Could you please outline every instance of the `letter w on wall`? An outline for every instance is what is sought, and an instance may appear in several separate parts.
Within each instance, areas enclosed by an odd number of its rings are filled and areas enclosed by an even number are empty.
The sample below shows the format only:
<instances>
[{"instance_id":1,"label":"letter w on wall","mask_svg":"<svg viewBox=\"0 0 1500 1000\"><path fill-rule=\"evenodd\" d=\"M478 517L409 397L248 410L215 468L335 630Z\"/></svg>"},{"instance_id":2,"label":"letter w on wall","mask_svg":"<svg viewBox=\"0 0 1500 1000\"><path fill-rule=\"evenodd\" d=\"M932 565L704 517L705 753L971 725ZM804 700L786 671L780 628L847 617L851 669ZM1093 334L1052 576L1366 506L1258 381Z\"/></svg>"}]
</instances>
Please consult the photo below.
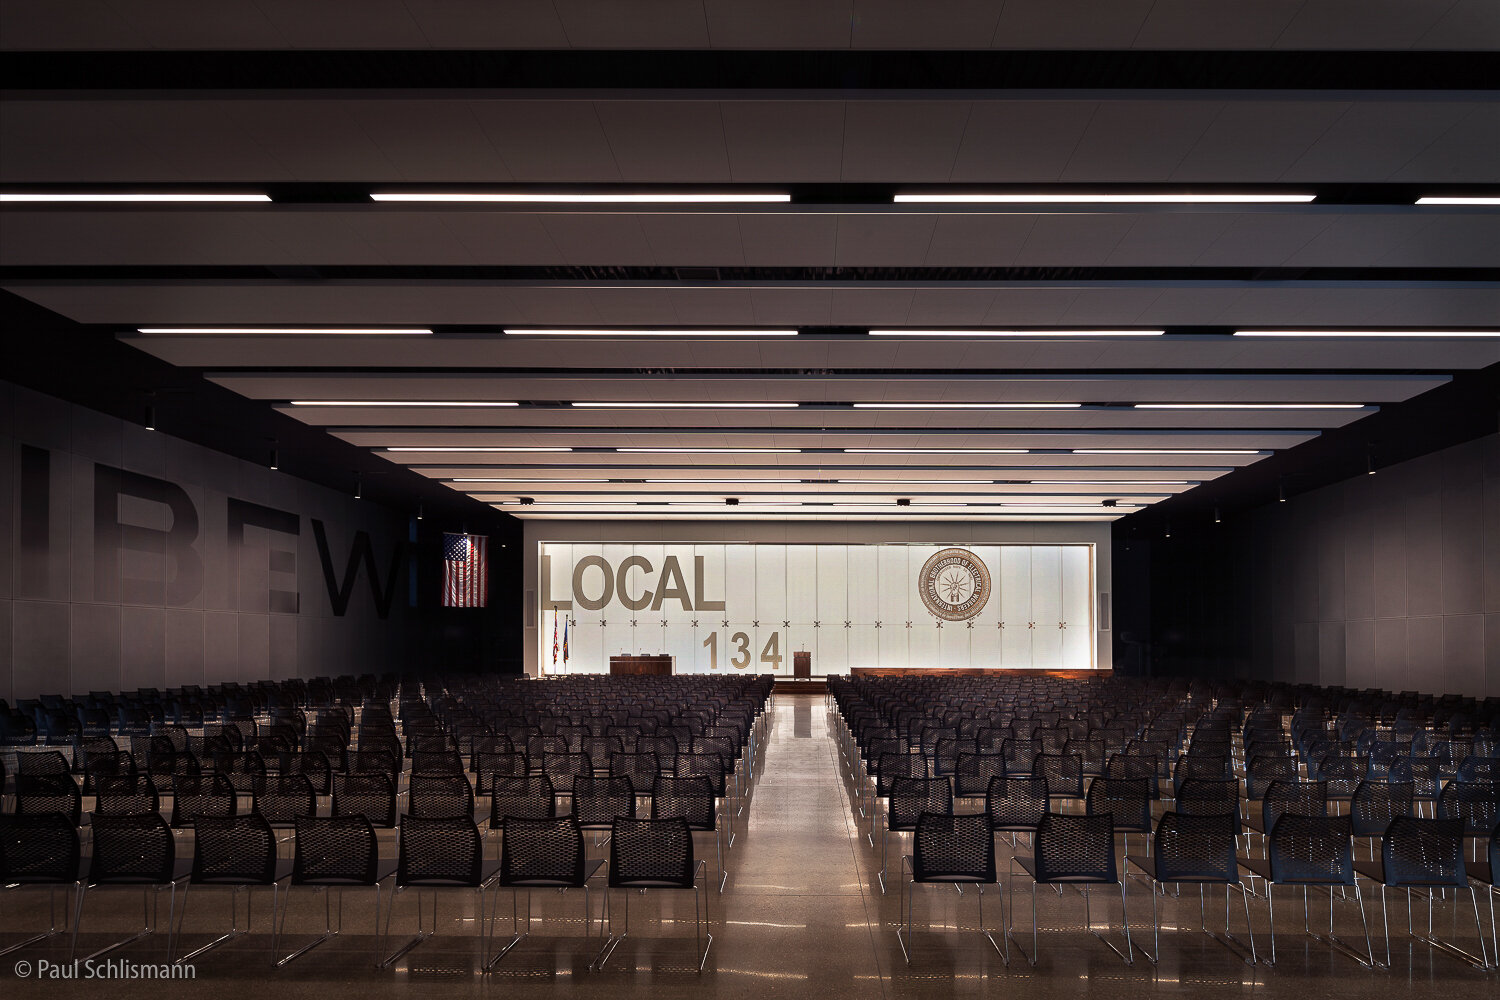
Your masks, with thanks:
<instances>
[{"instance_id":1,"label":"letter w on wall","mask_svg":"<svg viewBox=\"0 0 1500 1000\"><path fill-rule=\"evenodd\" d=\"M388 617L405 553L405 546L399 542L394 546L390 568L384 587L380 584L372 541L368 532L361 530L355 532L342 582L337 578L324 524L321 520L314 518L311 522L327 589L334 614L340 617L345 616L353 592L360 565L364 563L374 605L380 619Z\"/></svg>"}]
</instances>

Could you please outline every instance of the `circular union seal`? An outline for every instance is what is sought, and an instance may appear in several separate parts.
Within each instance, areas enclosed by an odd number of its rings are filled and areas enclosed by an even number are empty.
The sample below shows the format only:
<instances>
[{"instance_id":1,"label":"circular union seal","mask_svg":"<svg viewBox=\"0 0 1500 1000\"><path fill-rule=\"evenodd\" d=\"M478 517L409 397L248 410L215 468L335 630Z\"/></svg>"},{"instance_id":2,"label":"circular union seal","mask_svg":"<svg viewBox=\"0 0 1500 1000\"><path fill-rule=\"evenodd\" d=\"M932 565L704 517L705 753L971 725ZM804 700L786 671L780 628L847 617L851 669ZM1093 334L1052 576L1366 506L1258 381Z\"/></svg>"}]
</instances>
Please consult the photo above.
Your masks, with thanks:
<instances>
[{"instance_id":1,"label":"circular union seal","mask_svg":"<svg viewBox=\"0 0 1500 1000\"><path fill-rule=\"evenodd\" d=\"M987 568L975 554L963 548L945 548L932 555L924 564L919 574L917 588L924 604L931 614L947 621L963 621L977 616L985 606L991 594L991 580Z\"/></svg>"}]
</instances>

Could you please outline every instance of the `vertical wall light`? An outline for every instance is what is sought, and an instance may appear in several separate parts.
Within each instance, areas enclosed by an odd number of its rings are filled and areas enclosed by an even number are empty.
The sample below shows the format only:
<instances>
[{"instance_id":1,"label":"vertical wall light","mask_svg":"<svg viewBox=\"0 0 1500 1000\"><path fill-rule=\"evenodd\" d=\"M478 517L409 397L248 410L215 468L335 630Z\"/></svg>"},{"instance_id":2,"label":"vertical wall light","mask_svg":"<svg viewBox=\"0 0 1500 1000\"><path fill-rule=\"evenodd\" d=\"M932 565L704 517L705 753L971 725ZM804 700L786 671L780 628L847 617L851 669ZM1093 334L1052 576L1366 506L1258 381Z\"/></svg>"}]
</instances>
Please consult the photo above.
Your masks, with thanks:
<instances>
[{"instance_id":1,"label":"vertical wall light","mask_svg":"<svg viewBox=\"0 0 1500 1000\"><path fill-rule=\"evenodd\" d=\"M279 470L279 450L276 446L273 438L273 443L270 452L269 469L273 471Z\"/></svg>"},{"instance_id":2,"label":"vertical wall light","mask_svg":"<svg viewBox=\"0 0 1500 1000\"><path fill-rule=\"evenodd\" d=\"M354 495L355 499L362 499L362 480L360 474L356 472L355 477L355 486Z\"/></svg>"},{"instance_id":3,"label":"vertical wall light","mask_svg":"<svg viewBox=\"0 0 1500 1000\"><path fill-rule=\"evenodd\" d=\"M1284 480L1278 481L1278 502L1282 503L1286 503L1286 493Z\"/></svg>"},{"instance_id":4,"label":"vertical wall light","mask_svg":"<svg viewBox=\"0 0 1500 1000\"><path fill-rule=\"evenodd\" d=\"M1217 507L1215 507L1213 513L1213 519L1215 524L1221 523L1222 519L1220 509Z\"/></svg>"},{"instance_id":5,"label":"vertical wall light","mask_svg":"<svg viewBox=\"0 0 1500 1000\"><path fill-rule=\"evenodd\" d=\"M416 514L416 518L419 522L424 519L424 505L420 503Z\"/></svg>"},{"instance_id":6,"label":"vertical wall light","mask_svg":"<svg viewBox=\"0 0 1500 1000\"><path fill-rule=\"evenodd\" d=\"M1171 539L1171 532L1170 523L1169 521L1165 523L1164 532L1164 538Z\"/></svg>"},{"instance_id":7,"label":"vertical wall light","mask_svg":"<svg viewBox=\"0 0 1500 1000\"><path fill-rule=\"evenodd\" d=\"M154 403L154 393L147 393L148 401L145 407L143 426L147 431L154 431L157 429L156 422L156 409Z\"/></svg>"},{"instance_id":8,"label":"vertical wall light","mask_svg":"<svg viewBox=\"0 0 1500 1000\"><path fill-rule=\"evenodd\" d=\"M1375 450L1373 444L1367 446L1367 464L1366 475L1374 475L1376 472L1375 457Z\"/></svg>"}]
</instances>

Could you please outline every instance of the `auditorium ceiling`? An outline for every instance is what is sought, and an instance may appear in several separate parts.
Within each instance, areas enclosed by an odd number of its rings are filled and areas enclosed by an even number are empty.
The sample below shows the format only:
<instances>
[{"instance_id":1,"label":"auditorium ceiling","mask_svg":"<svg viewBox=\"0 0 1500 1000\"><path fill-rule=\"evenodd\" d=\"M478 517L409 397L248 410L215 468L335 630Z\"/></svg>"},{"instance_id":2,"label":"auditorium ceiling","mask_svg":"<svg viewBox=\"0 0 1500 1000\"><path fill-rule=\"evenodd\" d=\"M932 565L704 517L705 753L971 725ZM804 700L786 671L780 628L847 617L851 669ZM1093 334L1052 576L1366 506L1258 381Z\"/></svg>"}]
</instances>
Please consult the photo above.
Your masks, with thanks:
<instances>
[{"instance_id":1,"label":"auditorium ceiling","mask_svg":"<svg viewBox=\"0 0 1500 1000\"><path fill-rule=\"evenodd\" d=\"M1386 4L1351 14L1344 2L944 2L368 3L223 2L185 17L181 5L12 0L0 9L0 283L9 292L326 435L331 456L355 448L520 517L663 518L1111 520L1153 510L1259 503L1326 470L1366 471L1444 420L1428 401L1457 386L1491 393L1500 361L1500 18L1493 3Z\"/></svg>"}]
</instances>

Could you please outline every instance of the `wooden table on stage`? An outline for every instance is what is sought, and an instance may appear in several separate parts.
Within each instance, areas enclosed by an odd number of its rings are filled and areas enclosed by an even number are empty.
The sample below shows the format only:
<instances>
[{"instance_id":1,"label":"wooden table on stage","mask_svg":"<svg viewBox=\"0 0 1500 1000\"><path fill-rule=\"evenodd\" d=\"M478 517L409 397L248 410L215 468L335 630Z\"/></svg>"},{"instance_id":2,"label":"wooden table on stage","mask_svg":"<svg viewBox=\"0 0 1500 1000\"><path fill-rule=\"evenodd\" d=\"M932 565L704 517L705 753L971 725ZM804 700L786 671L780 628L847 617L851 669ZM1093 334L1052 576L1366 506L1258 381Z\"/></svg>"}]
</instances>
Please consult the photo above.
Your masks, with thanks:
<instances>
[{"instance_id":1,"label":"wooden table on stage","mask_svg":"<svg viewBox=\"0 0 1500 1000\"><path fill-rule=\"evenodd\" d=\"M618 655L609 657L610 675L671 675L673 671L673 657L665 654L648 654L646 655Z\"/></svg>"}]
</instances>

